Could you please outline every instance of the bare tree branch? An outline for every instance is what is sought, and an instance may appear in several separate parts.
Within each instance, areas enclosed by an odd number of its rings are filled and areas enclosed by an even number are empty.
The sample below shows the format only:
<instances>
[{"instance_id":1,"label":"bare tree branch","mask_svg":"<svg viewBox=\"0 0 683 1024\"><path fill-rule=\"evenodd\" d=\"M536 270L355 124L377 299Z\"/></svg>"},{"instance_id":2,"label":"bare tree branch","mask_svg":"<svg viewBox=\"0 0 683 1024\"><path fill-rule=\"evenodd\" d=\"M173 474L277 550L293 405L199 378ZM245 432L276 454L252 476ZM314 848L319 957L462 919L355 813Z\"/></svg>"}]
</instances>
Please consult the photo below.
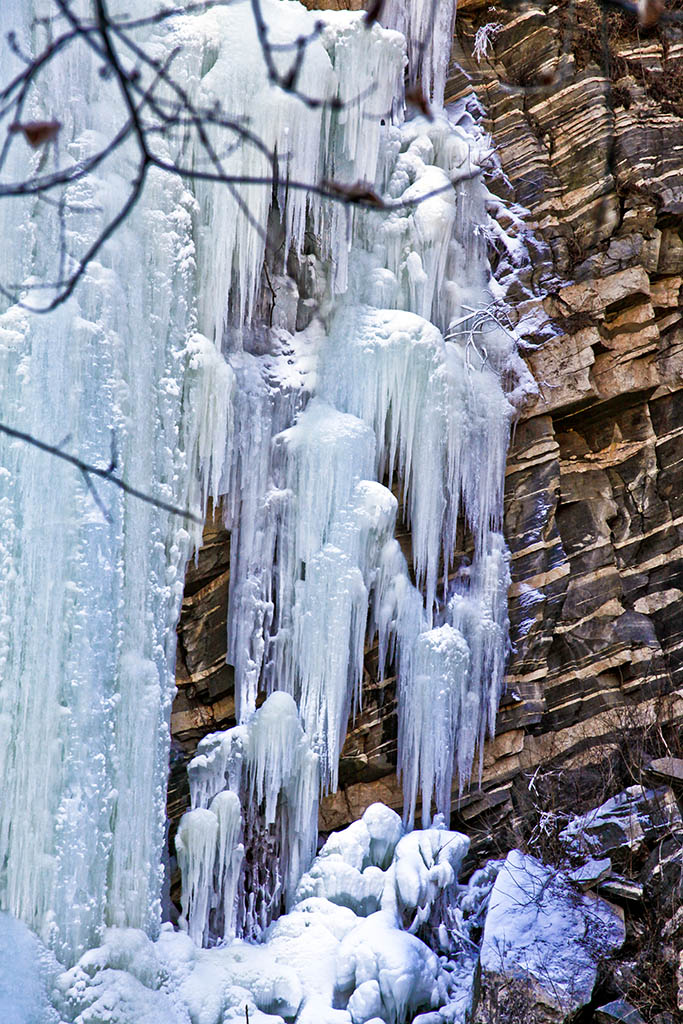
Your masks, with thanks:
<instances>
[{"instance_id":1,"label":"bare tree branch","mask_svg":"<svg viewBox=\"0 0 683 1024\"><path fill-rule=\"evenodd\" d=\"M64 451L63 447L68 438L56 445L49 444L26 432L22 431L0 422L0 433L30 445L72 465L80 471L91 494L107 520L111 521L110 513L106 509L94 487L93 477L107 481L131 496L164 511L199 524L203 526L203 518L189 511L155 497L129 484L115 473L117 466L115 451L107 468L98 467Z\"/></svg>"}]
</instances>

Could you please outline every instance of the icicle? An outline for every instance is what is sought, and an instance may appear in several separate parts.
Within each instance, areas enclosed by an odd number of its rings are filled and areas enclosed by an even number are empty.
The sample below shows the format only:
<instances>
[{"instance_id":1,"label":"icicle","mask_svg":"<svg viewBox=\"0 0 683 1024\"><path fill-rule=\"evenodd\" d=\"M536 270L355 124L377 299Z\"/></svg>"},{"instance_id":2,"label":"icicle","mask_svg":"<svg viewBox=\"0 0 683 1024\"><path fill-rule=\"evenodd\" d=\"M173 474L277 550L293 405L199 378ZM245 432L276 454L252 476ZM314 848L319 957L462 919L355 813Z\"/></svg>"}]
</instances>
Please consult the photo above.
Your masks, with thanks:
<instances>
[{"instance_id":1,"label":"icicle","mask_svg":"<svg viewBox=\"0 0 683 1024\"><path fill-rule=\"evenodd\" d=\"M186 521L94 478L97 501L79 472L48 454L3 436L0 441L0 658L2 662L0 767L4 790L0 806L0 904L37 931L67 963L99 939L106 924L125 924L155 933L159 929L170 706L174 690L175 630L190 539ZM4 422L101 468L112 462L126 483L166 503L197 509L194 457L184 443L195 432L186 389L187 341L195 329L193 302L196 270L192 237L193 200L181 180L151 170L135 211L90 264L70 299L50 314L36 315L12 305L0 317L0 385ZM61 104L59 145L75 163L92 155L101 140L115 137L120 100L115 82L100 76L100 62L84 44L61 50L31 91L29 119L53 116L55 97L77 97L73 103ZM80 212L68 216L69 249L82 253L94 243L128 190L135 154L132 140L66 192L66 210L77 200ZM29 210L19 203L26 220L22 258L3 263L3 274L22 271L38 282L55 279L53 259L63 242L53 207L42 202ZM41 37L32 3L1 5L0 36L16 29L21 47ZM0 203L3 238L14 237L16 210L11 200ZM9 168L19 180L33 170L23 142ZM22 297L28 305L44 306L51 293L28 287Z\"/></svg>"},{"instance_id":2,"label":"icicle","mask_svg":"<svg viewBox=\"0 0 683 1024\"><path fill-rule=\"evenodd\" d=\"M336 787L337 761L351 705L359 702L363 647L368 609L368 593L374 581L379 550L393 531L397 503L391 494L378 484L358 479L373 472L375 441L372 431L354 416L344 415L318 399L312 400L295 425L276 437L276 457L284 496L278 540L278 617L272 632L274 684L297 696L305 728L320 755L323 782Z\"/></svg>"},{"instance_id":3,"label":"icicle","mask_svg":"<svg viewBox=\"0 0 683 1024\"><path fill-rule=\"evenodd\" d=\"M420 634L412 654L410 672L402 672L400 679L402 713L400 717L399 756L404 778L404 790L409 810L408 825L412 827L412 815L419 790L422 801L422 824L426 828L431 821L431 797L436 793L437 809L449 811L454 757L457 741L474 733L477 722L471 720L473 711L478 715L480 696L479 690L470 694L467 687L470 652L464 635L450 625L445 624Z\"/></svg>"},{"instance_id":4,"label":"icicle","mask_svg":"<svg viewBox=\"0 0 683 1024\"><path fill-rule=\"evenodd\" d=\"M452 48L456 6L456 0L396 0L385 6L382 19L389 27L397 29L406 36L408 43L408 57L412 83L421 79L425 92L438 109L442 107L450 54Z\"/></svg>"},{"instance_id":5,"label":"icicle","mask_svg":"<svg viewBox=\"0 0 683 1024\"><path fill-rule=\"evenodd\" d=\"M275 440L275 475L284 495L279 536L278 584L277 601L280 616L273 632L289 629L294 583L301 577L305 564L318 552L329 537L332 521L339 508L348 502L357 481L372 474L375 456L375 440L372 431L356 418L339 412L318 398L314 398L293 426L279 434Z\"/></svg>"},{"instance_id":6,"label":"icicle","mask_svg":"<svg viewBox=\"0 0 683 1024\"><path fill-rule=\"evenodd\" d=\"M256 28L252 7L248 0L238 0L227 8L219 6L197 14L182 14L174 20L165 47L180 49L173 71L181 72L196 106L209 110L217 100L238 124L244 114L244 132L236 131L237 145L225 154L226 129L208 124L204 127L218 161L211 162L195 132L184 158L191 167L213 174L251 179L252 183L225 188L210 182L194 182L199 206L198 256L205 275L200 292L200 329L220 348L227 322L239 328L251 319L259 285L265 250L266 231L273 192L269 185L275 170L281 182L279 193L286 233L283 266L290 247L301 250L308 198L305 188L287 188L288 180L299 184L320 180L321 138L324 134L327 115L324 103L335 95L336 81L327 53L318 42L308 46L297 82L297 90L320 101L310 105L271 83ZM270 43L276 47L299 35L310 36L314 17L298 5L265 0L262 6ZM273 50L275 64L284 72L291 62L293 52Z\"/></svg>"},{"instance_id":7,"label":"icicle","mask_svg":"<svg viewBox=\"0 0 683 1024\"><path fill-rule=\"evenodd\" d=\"M297 770L298 747L303 737L296 705L288 693L274 692L254 716L249 729L249 756L250 796L260 805L264 802L264 819L267 826L275 821L278 798L282 790L287 788L291 777Z\"/></svg>"},{"instance_id":8,"label":"icicle","mask_svg":"<svg viewBox=\"0 0 683 1024\"><path fill-rule=\"evenodd\" d=\"M302 871L307 868L315 852L319 781L319 763L301 726L296 704L289 694L277 692L271 694L249 723L248 795L244 796L254 807L263 805L263 820L266 827L274 823L279 812L281 837L280 872L286 902L291 899Z\"/></svg>"},{"instance_id":9,"label":"icicle","mask_svg":"<svg viewBox=\"0 0 683 1024\"><path fill-rule=\"evenodd\" d=\"M188 766L193 809L182 817L176 844L183 880L183 918L192 940L201 945L217 938L232 938L238 930L257 938L270 922L268 907L277 908L281 889L288 906L303 871L307 869L316 851L319 781L319 758L313 753L300 724L296 704L289 694L275 691L245 725L209 735L200 742L197 753ZM275 851L266 843L261 852L270 862L255 866L271 881L271 892L246 892L244 884L244 845L249 833L272 833L277 840ZM264 901L260 911L254 909L257 897ZM259 851L251 849L251 858L258 856Z\"/></svg>"},{"instance_id":10,"label":"icicle","mask_svg":"<svg viewBox=\"0 0 683 1024\"><path fill-rule=\"evenodd\" d=\"M210 341L199 334L194 334L188 342L188 400L197 413L194 419L189 421L193 433L186 440L186 450L192 453L192 463L196 466L201 482L201 507L205 510L210 496L215 504L223 490L221 486L225 465L231 462L234 427L233 408L233 396L235 388L235 376L233 370L225 361Z\"/></svg>"},{"instance_id":11,"label":"icicle","mask_svg":"<svg viewBox=\"0 0 683 1024\"><path fill-rule=\"evenodd\" d=\"M226 524L232 529L228 630L228 661L235 666L236 690L236 710L238 721L245 721L254 712L273 615L273 569L278 517L282 497L273 489L271 453L274 437L291 422L306 393L306 375L283 382L280 387L272 387L273 367L268 359L260 359L246 353L236 353L229 358L237 380L234 404L235 438L228 478L229 484L225 505Z\"/></svg>"},{"instance_id":12,"label":"icicle","mask_svg":"<svg viewBox=\"0 0 683 1024\"><path fill-rule=\"evenodd\" d=\"M222 937L227 940L235 935L237 910L236 903L242 864L244 857L244 847L241 841L242 833L242 815L239 797L233 791L224 791L217 794L211 802L210 809L218 819L217 858L215 869L215 899L219 914L223 921Z\"/></svg>"},{"instance_id":13,"label":"icicle","mask_svg":"<svg viewBox=\"0 0 683 1024\"><path fill-rule=\"evenodd\" d=\"M301 185L315 184L325 177L351 184L359 180L373 183L381 130L380 124L399 89L405 57L403 37L374 25L369 30L358 15L315 12L328 23L320 40L310 39L292 92L274 85L260 46L250 0L237 0L226 9L220 6L196 15L182 15L175 19L163 45L180 49L173 69L182 72L195 105L209 110L217 99L232 116L247 115L249 130L237 135L238 145L225 156L225 129L207 123L204 130L218 158L212 162L194 135L183 150L183 160L201 172L251 179L250 183L218 188L211 182L195 182L199 209L198 257L206 275L200 295L200 329L220 347L228 323L240 330L253 316L265 252L265 238L273 192L267 183L277 174L276 198L284 226L283 269L290 251L301 253L309 213L324 245L323 256L334 265L335 288L345 288L349 241L345 227L346 212L339 204L322 202ZM277 49L297 37L314 37L315 17L297 4L263 0L262 11L267 26L272 58L281 74L292 65L293 48Z\"/></svg>"},{"instance_id":14,"label":"icicle","mask_svg":"<svg viewBox=\"0 0 683 1024\"><path fill-rule=\"evenodd\" d=\"M451 521L457 519L460 479L449 481L446 475L444 436L446 428L444 375L439 372L444 360L444 343L437 329L412 313L361 309L342 312L336 320L330 342L323 355L321 391L332 403L357 416L374 429L378 446L377 475L399 475L406 493L408 514L412 528L414 561L419 583L426 585L427 607L431 608L435 600L445 515L449 512ZM465 410L454 406L454 415L464 421ZM450 483L450 495L444 488Z\"/></svg>"},{"instance_id":15,"label":"icicle","mask_svg":"<svg viewBox=\"0 0 683 1024\"><path fill-rule=\"evenodd\" d=\"M472 568L468 589L457 587L448 604L448 618L467 638L470 651L470 669L467 682L469 715L465 714L454 745L461 790L470 777L475 749L478 745L481 765L485 733L494 734L496 713L503 688L505 668L509 645L507 592L510 584L509 555L502 534L491 533L486 551ZM443 812L446 806L440 801L437 808Z\"/></svg>"},{"instance_id":16,"label":"icicle","mask_svg":"<svg viewBox=\"0 0 683 1024\"><path fill-rule=\"evenodd\" d=\"M326 24L321 38L331 60L338 83L337 94L340 108L334 111L330 132L335 174L343 180L356 180L373 184L377 171L381 137L381 123L388 120L396 97L400 96L405 59L405 41L399 32L378 32L368 28L357 14L343 11L317 12Z\"/></svg>"},{"instance_id":17,"label":"icicle","mask_svg":"<svg viewBox=\"0 0 683 1024\"><path fill-rule=\"evenodd\" d=\"M239 726L225 732L217 732L209 734L200 741L195 755L188 765L188 775L191 798L192 808L207 808L215 796L226 788L239 793L241 788L245 761L248 750L249 734L246 726Z\"/></svg>"},{"instance_id":18,"label":"icicle","mask_svg":"<svg viewBox=\"0 0 683 1024\"><path fill-rule=\"evenodd\" d=\"M182 910L182 922L195 943L201 946L208 935L210 905L214 890L214 871L219 833L219 819L212 810L198 809L186 812L181 819L176 836L176 850L183 883L181 900Z\"/></svg>"},{"instance_id":19,"label":"icicle","mask_svg":"<svg viewBox=\"0 0 683 1024\"><path fill-rule=\"evenodd\" d=\"M294 609L293 657L301 687L301 713L311 732L316 748L321 753L323 776L336 789L338 761L350 709L351 693L361 674L368 596L361 572L343 551L331 545L327 545L308 562L306 579L297 584L297 597Z\"/></svg>"}]
</instances>

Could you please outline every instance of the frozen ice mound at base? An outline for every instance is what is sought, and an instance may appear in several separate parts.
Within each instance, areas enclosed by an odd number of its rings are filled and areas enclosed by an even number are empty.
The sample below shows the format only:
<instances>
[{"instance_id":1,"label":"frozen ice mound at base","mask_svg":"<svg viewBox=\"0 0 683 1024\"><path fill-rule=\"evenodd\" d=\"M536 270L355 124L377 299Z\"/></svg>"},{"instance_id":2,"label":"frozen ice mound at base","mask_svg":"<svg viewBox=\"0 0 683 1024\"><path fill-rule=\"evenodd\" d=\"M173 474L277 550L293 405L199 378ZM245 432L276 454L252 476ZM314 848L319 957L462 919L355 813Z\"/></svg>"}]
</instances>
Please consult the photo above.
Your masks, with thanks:
<instances>
[{"instance_id":1,"label":"frozen ice mound at base","mask_svg":"<svg viewBox=\"0 0 683 1024\"><path fill-rule=\"evenodd\" d=\"M59 968L57 964L26 926L5 912L0 912L0 1015L4 1024L59 1024L59 1016L54 1008L49 1005L48 994L52 978Z\"/></svg>"},{"instance_id":2,"label":"frozen ice mound at base","mask_svg":"<svg viewBox=\"0 0 683 1024\"><path fill-rule=\"evenodd\" d=\"M408 1024L416 1014L446 1006L455 988L439 956L417 935L406 929L397 908L416 931L445 892L454 900L473 898L470 888L457 886L456 874L468 845L468 838L439 826L406 835L397 813L377 803L347 829L331 835L299 886L290 911L271 924L259 945L237 940L203 950L188 935L164 924L157 942L136 930L108 930L103 943L57 979L54 1000L63 1020L82 1024L220 1024L244 1018L244 1006L259 1024L281 1024L283 1019L308 1024L362 1024L374 1018L389 1024ZM374 898L366 907L358 899L359 879L372 877ZM460 1020L453 1009L449 1019Z\"/></svg>"},{"instance_id":3,"label":"frozen ice mound at base","mask_svg":"<svg viewBox=\"0 0 683 1024\"><path fill-rule=\"evenodd\" d=\"M410 933L397 930L386 915L378 912L360 923L347 937L341 945L338 962L337 985L339 994L351 991L348 1005L354 1024L363 1024L367 1020L381 1015L388 1024L398 1024L411 1020L419 1010L436 1009L445 1001L445 990L440 974L439 959L424 943Z\"/></svg>"}]
</instances>

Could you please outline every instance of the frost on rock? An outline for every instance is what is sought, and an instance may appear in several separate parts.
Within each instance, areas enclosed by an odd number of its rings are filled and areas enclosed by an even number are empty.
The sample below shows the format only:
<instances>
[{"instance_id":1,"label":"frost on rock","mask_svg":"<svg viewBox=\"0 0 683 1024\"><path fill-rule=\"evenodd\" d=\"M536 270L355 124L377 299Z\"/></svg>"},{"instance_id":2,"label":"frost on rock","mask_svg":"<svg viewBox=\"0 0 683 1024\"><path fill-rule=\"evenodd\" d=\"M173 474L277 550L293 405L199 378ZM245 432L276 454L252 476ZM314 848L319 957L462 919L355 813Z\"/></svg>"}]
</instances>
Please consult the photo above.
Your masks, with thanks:
<instances>
[{"instance_id":1,"label":"frost on rock","mask_svg":"<svg viewBox=\"0 0 683 1024\"><path fill-rule=\"evenodd\" d=\"M492 978L517 979L528 983L538 1001L556 1009L565 1017L589 1001L596 979L599 960L621 946L625 937L623 914L600 897L577 892L565 874L515 850L509 853L497 876L490 898L481 951L482 970Z\"/></svg>"},{"instance_id":2,"label":"frost on rock","mask_svg":"<svg viewBox=\"0 0 683 1024\"><path fill-rule=\"evenodd\" d=\"M617 853L626 849L637 852L645 841L653 842L673 828L681 827L681 813L671 791L667 788L648 789L640 785L634 785L615 795L598 807L582 815L573 816L559 835L570 855L582 857Z\"/></svg>"}]
</instances>

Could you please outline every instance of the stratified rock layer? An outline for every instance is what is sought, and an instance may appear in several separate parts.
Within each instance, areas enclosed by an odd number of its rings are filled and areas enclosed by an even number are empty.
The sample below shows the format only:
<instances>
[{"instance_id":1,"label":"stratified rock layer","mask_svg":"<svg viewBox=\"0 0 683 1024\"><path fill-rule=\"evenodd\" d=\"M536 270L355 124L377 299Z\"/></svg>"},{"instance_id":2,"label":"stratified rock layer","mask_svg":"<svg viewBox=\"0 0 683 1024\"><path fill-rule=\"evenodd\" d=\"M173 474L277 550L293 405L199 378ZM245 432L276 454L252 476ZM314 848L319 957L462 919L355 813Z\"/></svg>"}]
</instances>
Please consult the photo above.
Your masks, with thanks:
<instances>
[{"instance_id":1,"label":"stratified rock layer","mask_svg":"<svg viewBox=\"0 0 683 1024\"><path fill-rule=\"evenodd\" d=\"M600 46L600 12L592 0L576 3L572 34L568 5L489 11L477 1L460 4L447 102L476 89L504 171L491 187L525 208L524 221L535 238L531 279L518 287L502 257L497 268L513 300L521 334L531 346L527 360L540 386L540 397L517 425L508 460L505 529L512 555L511 620L514 646L496 736L486 747L482 783L453 801L460 827L487 833L512 811L511 788L520 775L551 759L569 765L603 757L625 731L683 718L683 389L683 338L681 305L683 273L683 36L673 21L639 32L633 15L609 13L610 76ZM172 724L181 766L201 735L233 723L233 675L224 662L229 540L217 516L205 530L205 545L188 574L179 632L178 689ZM342 756L339 791L321 803L321 829L337 828L357 817L375 800L400 808L403 794L396 778L395 680L377 681L375 649L366 651L363 708L350 729ZM493 16L499 25L480 63L472 57L476 30ZM184 801L180 770L171 771L170 814L175 818ZM529 286L540 296L529 301Z\"/></svg>"}]
</instances>

